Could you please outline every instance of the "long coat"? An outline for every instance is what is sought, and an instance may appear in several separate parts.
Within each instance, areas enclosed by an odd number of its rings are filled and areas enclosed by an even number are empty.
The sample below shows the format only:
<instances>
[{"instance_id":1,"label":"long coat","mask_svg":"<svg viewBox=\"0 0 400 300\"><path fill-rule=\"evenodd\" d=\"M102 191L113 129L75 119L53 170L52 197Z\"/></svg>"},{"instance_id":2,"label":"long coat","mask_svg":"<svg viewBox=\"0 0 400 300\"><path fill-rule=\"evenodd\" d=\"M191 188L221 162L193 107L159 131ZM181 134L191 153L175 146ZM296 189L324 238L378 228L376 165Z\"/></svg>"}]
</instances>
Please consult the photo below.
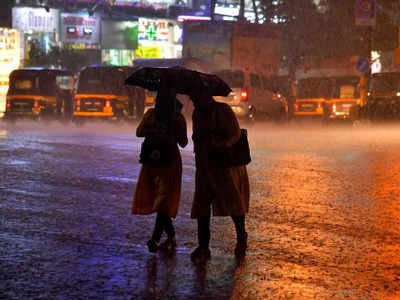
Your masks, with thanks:
<instances>
[{"instance_id":1,"label":"long coat","mask_svg":"<svg viewBox=\"0 0 400 300\"><path fill-rule=\"evenodd\" d=\"M211 207L214 216L241 216L248 212L249 204L249 181L246 166L242 166L227 168L215 168L209 160L209 155L212 145L212 139L218 140L219 145L230 146L240 139L240 128L237 120L230 106L224 103L214 102L212 111L202 111L196 108L193 113L193 137L196 165L195 192L191 215L192 218L197 218L203 216L209 216Z\"/></svg>"},{"instance_id":2,"label":"long coat","mask_svg":"<svg viewBox=\"0 0 400 300\"><path fill-rule=\"evenodd\" d=\"M158 168L147 165L143 165L140 172L133 200L132 210L132 214L150 214L154 212L159 212L167 215L171 217L176 217L178 210L181 191L182 167L182 162L180 152L176 143L173 155L173 163L167 167ZM174 132L177 143L183 148L188 144L186 122L182 114L176 112L174 122ZM145 114L141 122L137 128L136 135L139 137L144 137L147 129L156 129L162 126L156 119L154 109L150 109Z\"/></svg>"}]
</instances>

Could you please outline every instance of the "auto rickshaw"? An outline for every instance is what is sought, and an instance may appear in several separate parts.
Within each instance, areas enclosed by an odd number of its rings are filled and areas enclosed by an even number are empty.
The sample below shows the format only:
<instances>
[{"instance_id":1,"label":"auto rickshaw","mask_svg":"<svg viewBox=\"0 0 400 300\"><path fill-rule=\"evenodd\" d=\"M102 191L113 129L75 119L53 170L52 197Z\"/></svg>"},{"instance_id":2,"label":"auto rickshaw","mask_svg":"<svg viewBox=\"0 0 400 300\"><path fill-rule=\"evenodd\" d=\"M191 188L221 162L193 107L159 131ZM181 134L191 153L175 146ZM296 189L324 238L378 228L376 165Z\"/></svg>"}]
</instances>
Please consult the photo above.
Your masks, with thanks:
<instances>
[{"instance_id":1,"label":"auto rickshaw","mask_svg":"<svg viewBox=\"0 0 400 300\"><path fill-rule=\"evenodd\" d=\"M333 77L329 77L331 84L331 92L330 97L326 99L324 109L324 119L325 123L329 123L333 121L353 121L354 116L353 115L354 107L360 104L360 76L335 76Z\"/></svg>"},{"instance_id":2,"label":"auto rickshaw","mask_svg":"<svg viewBox=\"0 0 400 300\"><path fill-rule=\"evenodd\" d=\"M83 68L79 74L73 109L73 121L80 124L85 121L98 119L107 120L120 120L141 119L144 113L145 99L144 91L142 88L125 85L125 79L131 75L136 69L131 67L107 66L92 65Z\"/></svg>"},{"instance_id":3,"label":"auto rickshaw","mask_svg":"<svg viewBox=\"0 0 400 300\"><path fill-rule=\"evenodd\" d=\"M324 114L324 108L326 99L330 97L331 91L331 86L330 79L325 77L314 77L310 78L305 78L299 79L297 84L296 91L296 98L294 114L294 120L307 119L318 119L323 120Z\"/></svg>"},{"instance_id":4,"label":"auto rickshaw","mask_svg":"<svg viewBox=\"0 0 400 300\"><path fill-rule=\"evenodd\" d=\"M368 118L368 120L373 122L392 121L400 121L400 72L384 72L382 73L376 73L372 74L369 83L368 93L366 98L366 102L362 110L365 115L360 117Z\"/></svg>"},{"instance_id":5,"label":"auto rickshaw","mask_svg":"<svg viewBox=\"0 0 400 300\"><path fill-rule=\"evenodd\" d=\"M70 71L63 69L33 68L25 68L12 71L9 78L9 88L7 93L6 104L5 120L29 119L36 120L47 119L45 120L56 119L64 120L70 118L72 114L72 104L74 84L74 79L73 75Z\"/></svg>"}]
</instances>

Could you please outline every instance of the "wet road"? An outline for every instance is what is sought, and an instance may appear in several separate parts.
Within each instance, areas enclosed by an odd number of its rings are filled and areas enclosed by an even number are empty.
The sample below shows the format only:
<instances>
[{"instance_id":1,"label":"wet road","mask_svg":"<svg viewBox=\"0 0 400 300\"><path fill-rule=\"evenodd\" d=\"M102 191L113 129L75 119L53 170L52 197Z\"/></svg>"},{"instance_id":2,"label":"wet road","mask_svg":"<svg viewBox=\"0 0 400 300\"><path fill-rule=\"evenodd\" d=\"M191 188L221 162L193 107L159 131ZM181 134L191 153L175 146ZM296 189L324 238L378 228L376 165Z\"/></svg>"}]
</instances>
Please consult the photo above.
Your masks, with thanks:
<instances>
[{"instance_id":1,"label":"wet road","mask_svg":"<svg viewBox=\"0 0 400 300\"><path fill-rule=\"evenodd\" d=\"M206 267L192 266L189 256L196 246L196 223L189 217L194 185L194 164L191 144L183 150L183 189L179 215L175 222L178 242L176 254L149 254L145 245L154 222L154 216L130 216L130 205L139 170L138 155L141 140L134 136L134 126L93 124L80 128L53 124L48 126L24 122L12 128L0 123L0 299L400 299L400 125L362 128L340 127L322 127L315 125L291 125L280 127L270 124L256 125L249 130L253 161L248 168L251 187L251 203L247 223L249 246L247 259L239 265L234 258L235 235L230 218L212 218L212 259Z\"/></svg>"}]
</instances>

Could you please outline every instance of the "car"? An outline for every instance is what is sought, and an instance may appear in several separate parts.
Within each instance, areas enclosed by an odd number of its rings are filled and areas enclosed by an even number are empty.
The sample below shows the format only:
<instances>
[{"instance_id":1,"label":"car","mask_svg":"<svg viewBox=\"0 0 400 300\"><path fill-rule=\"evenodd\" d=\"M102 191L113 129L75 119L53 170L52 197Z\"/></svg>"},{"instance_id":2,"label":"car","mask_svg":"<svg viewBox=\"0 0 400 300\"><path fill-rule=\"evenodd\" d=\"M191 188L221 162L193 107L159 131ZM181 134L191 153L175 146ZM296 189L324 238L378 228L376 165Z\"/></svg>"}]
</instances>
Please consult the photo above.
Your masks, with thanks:
<instances>
[{"instance_id":1,"label":"car","mask_svg":"<svg viewBox=\"0 0 400 300\"><path fill-rule=\"evenodd\" d=\"M238 119L251 122L256 120L268 120L281 121L287 119L287 105L285 99L282 95L275 91L270 90L269 86L265 84L266 80L260 75L253 73L244 72L243 70L225 69L214 72L214 74L218 76L226 82L231 87L232 91L227 97L218 96L214 97L216 101L226 103L231 106L231 107Z\"/></svg>"}]
</instances>

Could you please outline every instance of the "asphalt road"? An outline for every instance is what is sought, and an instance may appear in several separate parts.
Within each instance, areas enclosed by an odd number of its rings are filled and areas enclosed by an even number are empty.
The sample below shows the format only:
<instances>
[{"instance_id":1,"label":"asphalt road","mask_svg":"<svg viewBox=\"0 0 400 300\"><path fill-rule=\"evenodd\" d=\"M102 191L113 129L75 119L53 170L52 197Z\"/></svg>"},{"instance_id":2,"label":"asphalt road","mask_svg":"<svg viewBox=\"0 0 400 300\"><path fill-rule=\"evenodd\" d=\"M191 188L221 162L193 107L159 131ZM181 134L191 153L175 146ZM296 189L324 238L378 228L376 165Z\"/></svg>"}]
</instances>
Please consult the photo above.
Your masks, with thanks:
<instances>
[{"instance_id":1,"label":"asphalt road","mask_svg":"<svg viewBox=\"0 0 400 300\"><path fill-rule=\"evenodd\" d=\"M189 217L194 187L194 157L191 143L183 151L183 189L179 214L175 222L178 244L177 252L150 254L146 246L154 221L154 216L130 216L131 202L140 167L138 160L141 139L134 137L135 124L88 124L81 128L56 124L20 123L10 127L0 121L0 299L400 299L400 125L354 128L349 126L323 127L318 124L293 124L287 125L257 124L249 129L253 160L248 167L251 189L250 211L246 221L249 234L249 247L246 259L239 264L234 260L235 234L231 218L212 218L212 260L205 266L193 266L189 257L196 246L196 222Z\"/></svg>"}]
</instances>

